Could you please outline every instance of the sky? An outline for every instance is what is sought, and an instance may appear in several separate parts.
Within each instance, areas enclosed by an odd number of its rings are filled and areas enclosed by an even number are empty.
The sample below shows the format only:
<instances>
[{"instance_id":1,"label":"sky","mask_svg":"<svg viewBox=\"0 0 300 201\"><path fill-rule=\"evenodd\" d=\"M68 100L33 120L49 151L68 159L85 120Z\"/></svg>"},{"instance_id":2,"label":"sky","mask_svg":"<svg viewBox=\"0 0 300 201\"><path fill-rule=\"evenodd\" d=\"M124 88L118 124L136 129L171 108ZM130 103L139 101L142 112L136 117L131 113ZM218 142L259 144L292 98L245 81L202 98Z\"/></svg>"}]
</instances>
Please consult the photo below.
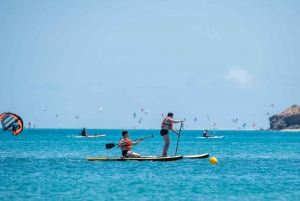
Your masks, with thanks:
<instances>
[{"instance_id":1,"label":"sky","mask_svg":"<svg viewBox=\"0 0 300 201\"><path fill-rule=\"evenodd\" d=\"M294 104L300 105L300 54L300 0L281 1L277 0L255 1L213 1L209 0L171 1L101 1L95 0L35 1L31 0L15 1L1 1L0 3L0 70L1 74L0 101L0 112L12 112L21 116L26 126L29 122L39 128L88 128L160 129L163 115L173 111L175 120L186 119L185 127L191 129L210 129L214 128L235 129L246 123L245 129L269 128L269 116L280 113ZM234 123L230 120L237 118L238 122Z\"/></svg>"}]
</instances>

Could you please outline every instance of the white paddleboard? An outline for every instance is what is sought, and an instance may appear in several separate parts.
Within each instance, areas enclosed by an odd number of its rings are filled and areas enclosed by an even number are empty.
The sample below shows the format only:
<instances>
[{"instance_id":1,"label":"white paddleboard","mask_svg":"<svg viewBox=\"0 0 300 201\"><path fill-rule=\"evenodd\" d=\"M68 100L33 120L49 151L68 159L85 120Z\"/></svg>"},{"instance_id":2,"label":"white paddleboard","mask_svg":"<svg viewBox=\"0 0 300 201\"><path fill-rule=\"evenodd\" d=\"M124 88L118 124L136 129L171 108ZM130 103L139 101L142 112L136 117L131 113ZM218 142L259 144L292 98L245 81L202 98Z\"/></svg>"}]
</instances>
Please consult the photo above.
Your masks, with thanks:
<instances>
[{"instance_id":1,"label":"white paddleboard","mask_svg":"<svg viewBox=\"0 0 300 201\"><path fill-rule=\"evenodd\" d=\"M81 136L75 136L75 138L102 138L106 136L107 135L104 134L100 135L95 135Z\"/></svg>"},{"instance_id":2,"label":"white paddleboard","mask_svg":"<svg viewBox=\"0 0 300 201\"><path fill-rule=\"evenodd\" d=\"M202 139L207 138L223 138L225 136L216 136L212 137L196 137L199 138L204 138Z\"/></svg>"}]
</instances>

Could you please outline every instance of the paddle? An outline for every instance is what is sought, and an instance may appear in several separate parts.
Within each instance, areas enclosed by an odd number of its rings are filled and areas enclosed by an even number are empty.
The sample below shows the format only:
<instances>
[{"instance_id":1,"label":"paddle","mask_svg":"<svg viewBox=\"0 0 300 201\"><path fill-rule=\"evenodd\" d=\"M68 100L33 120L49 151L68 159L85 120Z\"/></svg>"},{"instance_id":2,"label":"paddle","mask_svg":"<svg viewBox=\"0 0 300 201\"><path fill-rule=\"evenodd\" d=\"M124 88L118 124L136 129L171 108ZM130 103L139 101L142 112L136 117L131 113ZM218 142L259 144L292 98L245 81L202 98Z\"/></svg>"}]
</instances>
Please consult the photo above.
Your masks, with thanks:
<instances>
[{"instance_id":1,"label":"paddle","mask_svg":"<svg viewBox=\"0 0 300 201\"><path fill-rule=\"evenodd\" d=\"M179 140L182 126L182 122L181 121L180 131L179 132L177 144L175 154L176 157L178 146Z\"/></svg>"},{"instance_id":2,"label":"paddle","mask_svg":"<svg viewBox=\"0 0 300 201\"><path fill-rule=\"evenodd\" d=\"M119 143L115 144L113 143L110 143L106 144L106 149L110 149L116 146L117 145L119 145ZM145 139L147 138L154 137L154 135L150 135L152 136L141 137ZM139 139L131 140L133 141L141 139L140 137Z\"/></svg>"}]
</instances>

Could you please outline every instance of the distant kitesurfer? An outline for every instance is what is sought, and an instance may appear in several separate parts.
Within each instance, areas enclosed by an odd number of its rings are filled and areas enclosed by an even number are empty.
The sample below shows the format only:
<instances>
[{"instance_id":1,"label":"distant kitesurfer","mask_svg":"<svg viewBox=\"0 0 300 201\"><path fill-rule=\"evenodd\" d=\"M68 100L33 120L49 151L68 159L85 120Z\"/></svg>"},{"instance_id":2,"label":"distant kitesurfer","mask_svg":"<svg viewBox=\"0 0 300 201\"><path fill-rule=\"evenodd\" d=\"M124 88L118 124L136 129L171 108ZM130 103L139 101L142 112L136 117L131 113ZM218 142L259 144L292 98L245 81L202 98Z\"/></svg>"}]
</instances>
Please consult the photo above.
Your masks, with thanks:
<instances>
[{"instance_id":1,"label":"distant kitesurfer","mask_svg":"<svg viewBox=\"0 0 300 201\"><path fill-rule=\"evenodd\" d=\"M216 137L213 135L208 134L208 131L206 129L203 134L203 137Z\"/></svg>"},{"instance_id":2,"label":"distant kitesurfer","mask_svg":"<svg viewBox=\"0 0 300 201\"><path fill-rule=\"evenodd\" d=\"M163 148L162 156L165 157L167 156L168 149L170 144L169 131L170 129L178 135L180 135L180 133L176 131L173 127L173 123L179 123L184 121L182 120L173 120L173 113L169 112L167 116L167 117L164 118L161 125L161 129L160 133L164 140L165 144Z\"/></svg>"},{"instance_id":3,"label":"distant kitesurfer","mask_svg":"<svg viewBox=\"0 0 300 201\"><path fill-rule=\"evenodd\" d=\"M141 155L137 153L131 151L132 147L132 145L136 145L145 138L140 138L138 141L134 142L129 139L129 134L127 130L123 130L122 133L123 138L120 139L118 146L121 148L122 152L122 157L135 158L141 157Z\"/></svg>"}]
</instances>

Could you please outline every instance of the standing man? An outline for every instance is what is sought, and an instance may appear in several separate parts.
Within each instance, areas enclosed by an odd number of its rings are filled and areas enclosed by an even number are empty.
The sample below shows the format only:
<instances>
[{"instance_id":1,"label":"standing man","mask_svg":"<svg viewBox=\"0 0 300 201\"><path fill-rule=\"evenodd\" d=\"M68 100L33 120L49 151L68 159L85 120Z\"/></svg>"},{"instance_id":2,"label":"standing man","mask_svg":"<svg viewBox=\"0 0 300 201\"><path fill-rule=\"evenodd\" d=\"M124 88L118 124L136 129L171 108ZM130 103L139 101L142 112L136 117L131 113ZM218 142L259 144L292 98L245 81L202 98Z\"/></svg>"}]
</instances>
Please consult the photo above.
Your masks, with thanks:
<instances>
[{"instance_id":1,"label":"standing man","mask_svg":"<svg viewBox=\"0 0 300 201\"><path fill-rule=\"evenodd\" d=\"M160 133L164 140L165 144L163 148L162 157L167 157L167 154L170 143L169 132L169 130L172 130L174 132L178 135L180 135L180 133L176 131L173 127L173 123L179 123L184 121L182 120L173 120L173 113L169 112L167 116L167 117L164 118L161 125L161 129Z\"/></svg>"}]
</instances>

